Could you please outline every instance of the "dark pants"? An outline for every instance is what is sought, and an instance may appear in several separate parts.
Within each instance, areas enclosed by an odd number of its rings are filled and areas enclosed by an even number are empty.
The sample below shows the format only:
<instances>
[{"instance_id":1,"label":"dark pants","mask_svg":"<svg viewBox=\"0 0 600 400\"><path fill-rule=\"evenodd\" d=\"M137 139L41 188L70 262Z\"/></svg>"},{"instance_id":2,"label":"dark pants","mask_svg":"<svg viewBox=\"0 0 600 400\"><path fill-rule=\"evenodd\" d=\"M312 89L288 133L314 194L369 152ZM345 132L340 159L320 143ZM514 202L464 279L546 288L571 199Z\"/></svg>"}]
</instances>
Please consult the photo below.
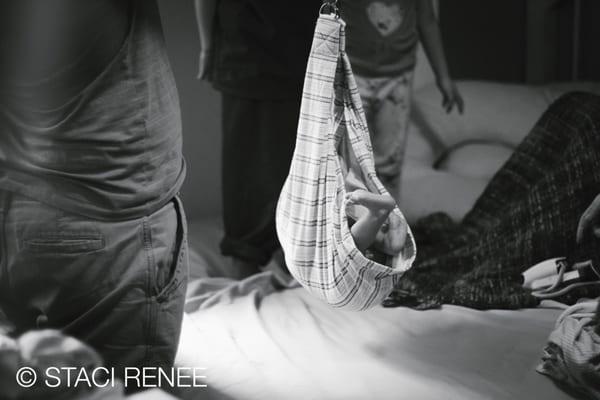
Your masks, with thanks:
<instances>
[{"instance_id":1,"label":"dark pants","mask_svg":"<svg viewBox=\"0 0 600 400\"><path fill-rule=\"evenodd\" d=\"M222 182L223 192L223 213L225 236L221 244L221 249L224 255L232 256L257 265L265 265L279 246L275 229L275 211L280 192L289 171L295 143L300 104L300 100L263 100L249 99L223 94L222 98L223 130Z\"/></svg>"},{"instance_id":2,"label":"dark pants","mask_svg":"<svg viewBox=\"0 0 600 400\"><path fill-rule=\"evenodd\" d=\"M600 191L600 96L582 93L571 93L563 96L550 106L504 166L499 170L460 225L441 224L439 216L432 216L414 226L420 255L412 269L403 277L397 290L389 303L417 305L421 308L447 303L477 308L522 308L536 305L538 300L522 287L521 273L532 265L549 258L565 256L572 262L592 259L596 265L600 265L600 242L590 235L580 244L576 243L576 230L580 217ZM597 297L600 293L596 286L571 292L558 300L571 302L580 297Z\"/></svg>"},{"instance_id":3,"label":"dark pants","mask_svg":"<svg viewBox=\"0 0 600 400\"><path fill-rule=\"evenodd\" d=\"M37 328L56 328L91 345L103 356L108 367L115 367L117 375L125 367L171 367L176 353L181 324L188 267L185 218L180 200L176 198L151 215L133 220L118 222L95 221L53 208L18 195L0 191L0 305L16 329L15 334Z\"/></svg>"}]
</instances>

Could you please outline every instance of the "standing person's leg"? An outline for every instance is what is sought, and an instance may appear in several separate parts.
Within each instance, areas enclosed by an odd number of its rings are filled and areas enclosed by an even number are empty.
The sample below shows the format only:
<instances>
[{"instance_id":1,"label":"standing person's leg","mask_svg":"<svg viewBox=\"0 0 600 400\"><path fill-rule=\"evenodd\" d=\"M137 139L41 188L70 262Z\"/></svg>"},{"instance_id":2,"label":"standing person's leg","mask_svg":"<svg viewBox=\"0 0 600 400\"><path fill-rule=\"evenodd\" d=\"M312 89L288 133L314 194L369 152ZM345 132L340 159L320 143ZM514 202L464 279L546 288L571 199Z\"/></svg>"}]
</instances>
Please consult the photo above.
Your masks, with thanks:
<instances>
[{"instance_id":1,"label":"standing person's leg","mask_svg":"<svg viewBox=\"0 0 600 400\"><path fill-rule=\"evenodd\" d=\"M401 75L391 78L387 84L379 89L378 97L381 101L379 109L375 119L375 129L377 136L373 142L373 146L377 171L390 193L397 201L400 197L402 169L403 165L408 134L408 127L410 119L412 93L413 71L407 71Z\"/></svg>"},{"instance_id":2,"label":"standing person's leg","mask_svg":"<svg viewBox=\"0 0 600 400\"><path fill-rule=\"evenodd\" d=\"M357 84L362 97L369 127L374 156L376 170L379 178L394 198L399 200L400 192L400 180L406 144L408 126L410 115L413 73L410 71L395 77L377 78L365 78L360 76L356 78Z\"/></svg>"},{"instance_id":3,"label":"standing person's leg","mask_svg":"<svg viewBox=\"0 0 600 400\"><path fill-rule=\"evenodd\" d=\"M355 74L355 80L361 97L363 108L370 132L374 127L375 122L374 118L377 111L376 93L379 85L377 79L359 76Z\"/></svg>"},{"instance_id":4,"label":"standing person's leg","mask_svg":"<svg viewBox=\"0 0 600 400\"><path fill-rule=\"evenodd\" d=\"M223 254L234 258L234 266L239 268L239 278L258 272L259 267L267 263L275 250L279 247L275 227L275 211L280 192L289 170L295 144L299 111L299 100L265 100L247 99L223 94L223 157L222 161L223 213L225 236L221 244Z\"/></svg>"},{"instance_id":5,"label":"standing person's leg","mask_svg":"<svg viewBox=\"0 0 600 400\"><path fill-rule=\"evenodd\" d=\"M514 308L532 305L537 302L521 288L520 273L535 263L551 257L566 256L572 259L598 259L600 245L591 239L581 247L576 246L575 233L579 217L600 190L600 97L586 94L569 94L555 102L536 125L528 137L494 179L467 218L468 230L461 245L444 253L425 254L401 281L399 294L404 290L417 294L425 302L443 302L479 308ZM475 216L479 214L484 222L480 223ZM507 200L503 202L503 194Z\"/></svg>"},{"instance_id":6,"label":"standing person's leg","mask_svg":"<svg viewBox=\"0 0 600 400\"><path fill-rule=\"evenodd\" d=\"M2 266L0 303L15 326L17 334L31 329L55 328L80 339L92 346L102 355L108 367L114 367L117 376L121 376L124 367L152 367L171 368L175 357L181 325L188 267L185 217L179 200L175 199L151 215L135 220L116 222L95 221L53 208L18 195L10 194L7 201L3 202L6 207L2 229Z\"/></svg>"}]
</instances>

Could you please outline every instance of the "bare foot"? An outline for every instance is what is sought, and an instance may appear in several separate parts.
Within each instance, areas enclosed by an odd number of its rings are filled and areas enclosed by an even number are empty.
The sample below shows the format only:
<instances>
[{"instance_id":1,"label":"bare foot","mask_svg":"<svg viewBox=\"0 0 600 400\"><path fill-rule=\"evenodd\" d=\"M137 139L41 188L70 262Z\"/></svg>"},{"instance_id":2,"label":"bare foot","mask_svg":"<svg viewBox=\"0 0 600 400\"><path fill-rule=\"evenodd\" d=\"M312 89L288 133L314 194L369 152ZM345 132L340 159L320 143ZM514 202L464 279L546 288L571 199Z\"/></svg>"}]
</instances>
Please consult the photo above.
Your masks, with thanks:
<instances>
[{"instance_id":1,"label":"bare foot","mask_svg":"<svg viewBox=\"0 0 600 400\"><path fill-rule=\"evenodd\" d=\"M348 208L357 205L361 205L368 209L368 211L374 214L390 213L396 204L393 198L389 195L381 195L372 193L365 190L360 189L349 193L346 195Z\"/></svg>"},{"instance_id":2,"label":"bare foot","mask_svg":"<svg viewBox=\"0 0 600 400\"><path fill-rule=\"evenodd\" d=\"M400 253L404 248L407 236L407 226L397 214L390 212L388 220L388 226L387 230L382 229L378 234L375 243L375 247L379 250L389 255L394 256Z\"/></svg>"},{"instance_id":3,"label":"bare foot","mask_svg":"<svg viewBox=\"0 0 600 400\"><path fill-rule=\"evenodd\" d=\"M346 212L349 216L351 211L360 208L365 210L351 227L350 230L357 248L362 252L364 251L374 243L382 228L388 219L389 214L395 208L395 202L391 196L374 194L363 190L356 190L346 195Z\"/></svg>"}]
</instances>

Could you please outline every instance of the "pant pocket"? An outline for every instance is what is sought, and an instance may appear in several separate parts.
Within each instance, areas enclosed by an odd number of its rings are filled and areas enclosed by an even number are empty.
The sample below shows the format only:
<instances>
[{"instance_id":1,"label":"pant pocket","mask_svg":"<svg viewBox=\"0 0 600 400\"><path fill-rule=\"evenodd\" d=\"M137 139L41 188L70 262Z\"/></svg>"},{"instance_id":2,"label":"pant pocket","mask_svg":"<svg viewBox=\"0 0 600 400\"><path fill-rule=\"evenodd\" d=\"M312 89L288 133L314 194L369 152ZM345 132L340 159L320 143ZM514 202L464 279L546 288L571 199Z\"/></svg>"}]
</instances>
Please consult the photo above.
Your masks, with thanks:
<instances>
[{"instance_id":1,"label":"pant pocket","mask_svg":"<svg viewBox=\"0 0 600 400\"><path fill-rule=\"evenodd\" d=\"M100 234L88 234L84 235L73 233L75 234L62 233L42 233L38 234L34 237L27 238L23 240L22 248L30 253L43 255L46 257L52 257L67 254L71 254L75 255L79 254L92 252L100 250L104 248L104 237Z\"/></svg>"},{"instance_id":2,"label":"pant pocket","mask_svg":"<svg viewBox=\"0 0 600 400\"><path fill-rule=\"evenodd\" d=\"M54 285L63 289L63 293L69 293L70 297L74 299L81 295L85 295L100 289L110 283L110 277L98 261L106 258L104 253L105 245L105 237L99 232L90 231L84 233L76 229L72 231L64 230L59 232L51 231L38 231L22 238L18 258L18 267L14 270L15 277L20 276L25 281L36 281ZM28 279L23 274L33 274Z\"/></svg>"},{"instance_id":3,"label":"pant pocket","mask_svg":"<svg viewBox=\"0 0 600 400\"><path fill-rule=\"evenodd\" d=\"M175 197L171 204L167 205L168 210L161 210L147 220L147 248L151 270L152 281L149 289L159 302L164 302L186 282L188 265L187 244L187 226L182 204L179 198Z\"/></svg>"}]
</instances>

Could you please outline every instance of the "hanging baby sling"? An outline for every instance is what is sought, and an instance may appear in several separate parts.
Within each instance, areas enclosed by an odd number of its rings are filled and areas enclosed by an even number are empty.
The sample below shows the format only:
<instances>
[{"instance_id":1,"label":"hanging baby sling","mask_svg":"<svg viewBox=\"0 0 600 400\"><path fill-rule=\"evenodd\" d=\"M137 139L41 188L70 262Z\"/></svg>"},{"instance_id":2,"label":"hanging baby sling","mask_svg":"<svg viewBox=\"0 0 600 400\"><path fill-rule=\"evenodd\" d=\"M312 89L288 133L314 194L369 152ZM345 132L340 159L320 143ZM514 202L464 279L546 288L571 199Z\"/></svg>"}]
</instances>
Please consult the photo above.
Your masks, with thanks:
<instances>
[{"instance_id":1,"label":"hanging baby sling","mask_svg":"<svg viewBox=\"0 0 600 400\"><path fill-rule=\"evenodd\" d=\"M409 227L405 245L400 254L388 258L384 265L369 259L357 249L350 231L346 210L346 193L359 187L377 194L388 194L376 175L369 133L360 97L345 48L345 23L335 15L321 15L318 19L306 72L296 146L289 174L280 195L276 215L277 234L285 254L285 259L290 272L299 283L315 296L335 307L356 310L363 310L379 304L391 291L402 275L412 266L416 253L415 243ZM393 211L406 223L397 206Z\"/></svg>"}]
</instances>

